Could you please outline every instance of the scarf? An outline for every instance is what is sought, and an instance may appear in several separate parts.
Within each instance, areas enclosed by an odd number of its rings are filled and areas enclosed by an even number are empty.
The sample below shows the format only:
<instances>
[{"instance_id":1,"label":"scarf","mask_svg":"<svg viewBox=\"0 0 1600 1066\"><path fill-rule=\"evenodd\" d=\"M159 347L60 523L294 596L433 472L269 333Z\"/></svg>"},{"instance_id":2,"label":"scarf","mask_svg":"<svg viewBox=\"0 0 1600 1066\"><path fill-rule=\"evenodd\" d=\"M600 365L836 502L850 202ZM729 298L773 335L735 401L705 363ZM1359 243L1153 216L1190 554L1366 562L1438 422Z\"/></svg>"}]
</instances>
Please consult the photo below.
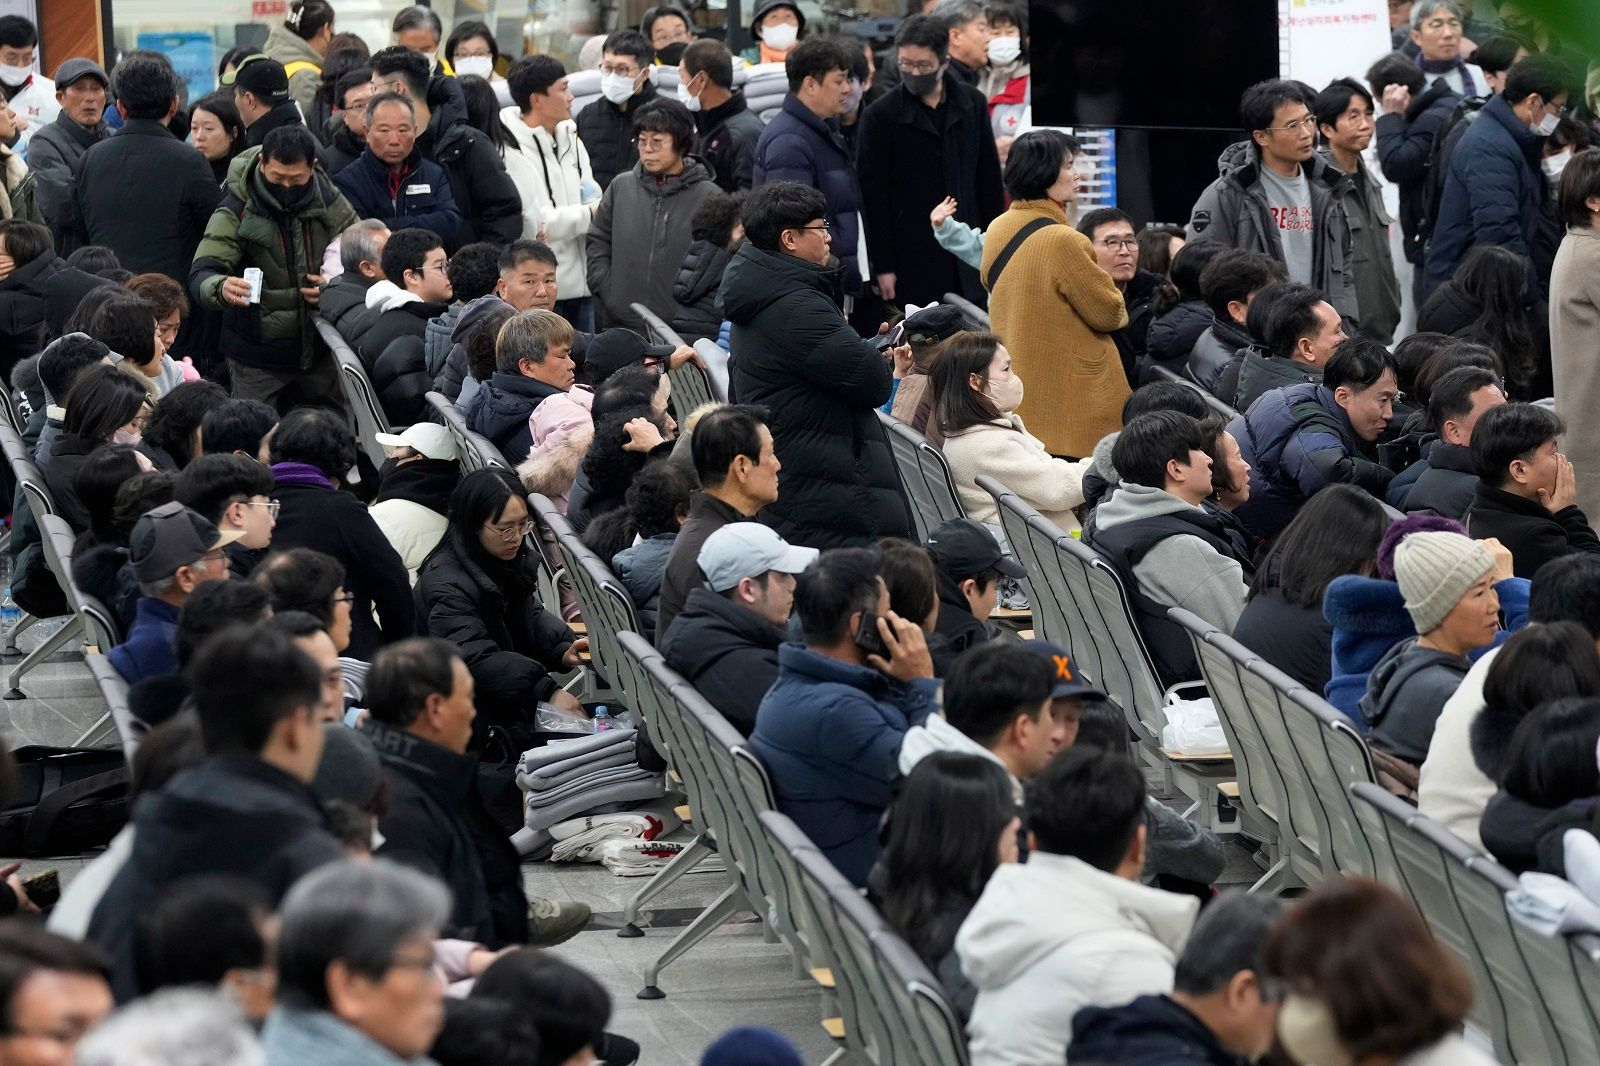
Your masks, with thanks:
<instances>
[{"instance_id":1,"label":"scarf","mask_svg":"<svg viewBox=\"0 0 1600 1066\"><path fill-rule=\"evenodd\" d=\"M281 485L307 485L324 488L331 490L335 488L331 481L322 471L310 464L299 462L287 461L273 464L270 468L274 476L275 483Z\"/></svg>"},{"instance_id":2,"label":"scarf","mask_svg":"<svg viewBox=\"0 0 1600 1066\"><path fill-rule=\"evenodd\" d=\"M1463 85L1463 96L1477 96L1477 86L1465 62L1459 55L1453 59L1443 60L1430 60L1419 55L1417 61L1423 72L1431 76L1447 74L1453 70L1460 72Z\"/></svg>"},{"instance_id":3,"label":"scarf","mask_svg":"<svg viewBox=\"0 0 1600 1066\"><path fill-rule=\"evenodd\" d=\"M449 498L461 476L460 464L454 460L419 458L399 464L390 459L379 473L379 489L373 501L374 505L392 499L407 500L443 515L447 515Z\"/></svg>"}]
</instances>

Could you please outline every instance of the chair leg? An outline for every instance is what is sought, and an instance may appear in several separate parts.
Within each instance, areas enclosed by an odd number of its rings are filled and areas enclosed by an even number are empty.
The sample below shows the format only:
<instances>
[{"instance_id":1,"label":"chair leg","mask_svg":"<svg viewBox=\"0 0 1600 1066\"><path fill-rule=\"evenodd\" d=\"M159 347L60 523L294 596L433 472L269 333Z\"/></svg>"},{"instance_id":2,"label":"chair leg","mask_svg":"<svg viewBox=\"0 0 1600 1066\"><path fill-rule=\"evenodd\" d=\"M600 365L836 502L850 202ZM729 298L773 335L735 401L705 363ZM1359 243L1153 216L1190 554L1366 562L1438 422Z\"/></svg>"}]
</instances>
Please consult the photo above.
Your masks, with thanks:
<instances>
[{"instance_id":1,"label":"chair leg","mask_svg":"<svg viewBox=\"0 0 1600 1066\"><path fill-rule=\"evenodd\" d=\"M689 872L715 850L708 843L706 835L702 833L643 885L626 906L623 913L624 926L617 933L619 938L636 938L644 935L636 923L640 911L645 903Z\"/></svg>"},{"instance_id":2,"label":"chair leg","mask_svg":"<svg viewBox=\"0 0 1600 1066\"><path fill-rule=\"evenodd\" d=\"M658 959L647 968L645 974L645 986L636 996L640 999L652 1000L666 997L656 983L660 971L681 956L740 911L749 909L749 905L736 884L731 885L672 942Z\"/></svg>"},{"instance_id":3,"label":"chair leg","mask_svg":"<svg viewBox=\"0 0 1600 1066\"><path fill-rule=\"evenodd\" d=\"M112 716L109 711L104 714L84 733L73 743L75 747L86 747L92 737L97 738L107 725L112 723ZM110 735L117 736L114 725Z\"/></svg>"},{"instance_id":4,"label":"chair leg","mask_svg":"<svg viewBox=\"0 0 1600 1066\"><path fill-rule=\"evenodd\" d=\"M19 700L27 697L19 688L21 678L35 667L53 655L72 640L82 638L84 631L84 624L80 616L73 615L61 629L44 641L19 664L9 675L9 690L2 696L6 700Z\"/></svg>"},{"instance_id":5,"label":"chair leg","mask_svg":"<svg viewBox=\"0 0 1600 1066\"><path fill-rule=\"evenodd\" d=\"M24 613L17 625L12 631L6 646L0 649L0 654L11 655L19 654L20 650L15 639L40 620L35 616Z\"/></svg>"}]
</instances>

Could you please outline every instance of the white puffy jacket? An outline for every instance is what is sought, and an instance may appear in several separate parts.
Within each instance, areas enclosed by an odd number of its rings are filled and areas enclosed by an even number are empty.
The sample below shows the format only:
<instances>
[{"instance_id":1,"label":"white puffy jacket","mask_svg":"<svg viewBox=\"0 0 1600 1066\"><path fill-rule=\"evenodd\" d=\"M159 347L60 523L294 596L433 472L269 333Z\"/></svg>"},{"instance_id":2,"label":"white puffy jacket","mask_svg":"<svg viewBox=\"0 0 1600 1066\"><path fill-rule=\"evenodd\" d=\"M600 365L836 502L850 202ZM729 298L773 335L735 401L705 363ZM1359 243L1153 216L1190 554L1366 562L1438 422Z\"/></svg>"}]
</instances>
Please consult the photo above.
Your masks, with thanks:
<instances>
[{"instance_id":1,"label":"white puffy jacket","mask_svg":"<svg viewBox=\"0 0 1600 1066\"><path fill-rule=\"evenodd\" d=\"M500 111L501 124L515 137L519 149L503 151L505 166L521 197L524 211L523 238L535 238L542 222L548 227L545 240L557 257L558 299L573 299L590 295L585 275L585 241L592 217L591 209L581 201L581 185L595 180L587 151L577 135L575 124L569 119L558 124L554 137L542 127L532 128L523 122L519 108L513 105Z\"/></svg>"},{"instance_id":2,"label":"white puffy jacket","mask_svg":"<svg viewBox=\"0 0 1600 1066\"><path fill-rule=\"evenodd\" d=\"M979 990L968 1026L972 1066L1030 1066L1064 1062L1074 1014L1084 1006L1120 1006L1141 995L1171 992L1176 959L1189 935L1199 904L1195 897L1170 893L1115 876L1074 858L1034 850L1026 863L999 866L959 931L955 944L963 974Z\"/></svg>"}]
</instances>

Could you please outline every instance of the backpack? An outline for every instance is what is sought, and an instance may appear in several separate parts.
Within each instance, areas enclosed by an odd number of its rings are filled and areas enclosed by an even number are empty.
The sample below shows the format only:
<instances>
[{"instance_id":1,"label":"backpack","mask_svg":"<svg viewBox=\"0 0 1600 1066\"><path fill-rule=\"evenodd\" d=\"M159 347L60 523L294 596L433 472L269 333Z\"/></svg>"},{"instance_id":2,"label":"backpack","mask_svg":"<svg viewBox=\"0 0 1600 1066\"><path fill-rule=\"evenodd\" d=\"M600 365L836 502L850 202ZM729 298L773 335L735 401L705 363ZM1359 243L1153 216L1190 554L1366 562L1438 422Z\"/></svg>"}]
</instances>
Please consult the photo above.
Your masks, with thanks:
<instances>
[{"instance_id":1,"label":"backpack","mask_svg":"<svg viewBox=\"0 0 1600 1066\"><path fill-rule=\"evenodd\" d=\"M1418 238L1424 245L1431 236L1437 219L1448 174L1449 159L1455 148L1471 123L1476 120L1489 97L1467 97L1462 99L1433 140L1425 167L1423 186L1423 217L1418 220Z\"/></svg>"},{"instance_id":2,"label":"backpack","mask_svg":"<svg viewBox=\"0 0 1600 1066\"><path fill-rule=\"evenodd\" d=\"M78 853L107 844L127 822L129 807L129 772L122 752L117 749L62 747L28 745L13 751L18 777L8 804L0 809L0 854L30 857Z\"/></svg>"}]
</instances>

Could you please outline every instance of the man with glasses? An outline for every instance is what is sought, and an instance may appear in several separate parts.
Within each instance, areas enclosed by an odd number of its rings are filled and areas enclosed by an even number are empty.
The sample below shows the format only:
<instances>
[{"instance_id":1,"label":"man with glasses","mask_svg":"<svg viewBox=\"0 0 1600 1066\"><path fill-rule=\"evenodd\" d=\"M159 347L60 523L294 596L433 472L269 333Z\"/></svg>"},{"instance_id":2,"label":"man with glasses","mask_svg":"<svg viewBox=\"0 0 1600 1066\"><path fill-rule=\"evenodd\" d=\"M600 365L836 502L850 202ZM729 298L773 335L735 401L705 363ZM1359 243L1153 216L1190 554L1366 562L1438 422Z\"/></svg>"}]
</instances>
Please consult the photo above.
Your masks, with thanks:
<instances>
[{"instance_id":1,"label":"man with glasses","mask_svg":"<svg viewBox=\"0 0 1600 1066\"><path fill-rule=\"evenodd\" d=\"M1455 0L1419 0L1412 5L1409 26L1409 38L1402 46L1402 52L1415 60L1430 82L1442 78L1453 91L1465 96L1473 96L1485 91L1487 84L1484 71L1462 59L1463 46L1470 44L1465 35L1463 13Z\"/></svg>"},{"instance_id":2,"label":"man with glasses","mask_svg":"<svg viewBox=\"0 0 1600 1066\"><path fill-rule=\"evenodd\" d=\"M224 548L233 577L247 578L269 548L280 505L272 496L274 478L267 465L242 455L224 453L199 455L181 471L174 490L175 499L224 531L239 532L239 538Z\"/></svg>"},{"instance_id":3,"label":"man with glasses","mask_svg":"<svg viewBox=\"0 0 1600 1066\"><path fill-rule=\"evenodd\" d=\"M1393 220L1384 207L1381 182L1362 162L1362 154L1370 146L1375 130L1375 104L1372 95L1354 78L1337 79L1316 96L1312 106L1324 144L1319 155L1351 178L1343 199L1352 234L1351 269L1362 332L1385 345L1390 344L1401 317L1400 288L1390 247L1389 228Z\"/></svg>"},{"instance_id":4,"label":"man with glasses","mask_svg":"<svg viewBox=\"0 0 1600 1066\"><path fill-rule=\"evenodd\" d=\"M439 235L431 230L416 228L393 231L386 243L380 260L386 281L374 284L369 291L368 307L376 306L381 313L363 338L358 352L370 375L385 351L398 340L409 337L424 339L428 320L446 312L453 295L453 287L446 270L449 261Z\"/></svg>"},{"instance_id":5,"label":"man with glasses","mask_svg":"<svg viewBox=\"0 0 1600 1066\"><path fill-rule=\"evenodd\" d=\"M957 291L977 303L985 299L977 271L941 249L923 213L951 196L957 201L956 218L982 231L1004 208L998 157L983 94L955 74L944 24L930 15L913 15L906 19L896 36L896 59L901 74L900 83L867 108L861 120L858 160L869 255L880 295L890 303L923 305L940 301L946 292Z\"/></svg>"},{"instance_id":6,"label":"man with glasses","mask_svg":"<svg viewBox=\"0 0 1600 1066\"><path fill-rule=\"evenodd\" d=\"M1534 234L1550 194L1540 166L1544 141L1553 133L1567 110L1572 76L1557 57L1537 54L1515 64L1507 74L1504 91L1489 100L1449 154L1441 199L1426 255L1424 297L1450 278L1474 245L1491 244L1506 248L1527 259L1527 297L1542 298L1548 287L1550 263L1537 270L1531 256Z\"/></svg>"},{"instance_id":7,"label":"man with glasses","mask_svg":"<svg viewBox=\"0 0 1600 1066\"><path fill-rule=\"evenodd\" d=\"M1111 333L1130 382L1142 380L1154 299L1166 282L1164 276L1138 268L1138 243L1133 220L1124 212L1115 208L1102 208L1085 213L1078 221L1077 230L1089 239L1098 264L1111 278L1123 296L1130 324Z\"/></svg>"},{"instance_id":8,"label":"man with glasses","mask_svg":"<svg viewBox=\"0 0 1600 1066\"><path fill-rule=\"evenodd\" d=\"M594 179L603 191L620 174L626 173L638 162L639 154L634 138L634 117L642 106L658 97L651 73L656 50L644 35L634 29L623 29L609 35L602 45L601 78L601 98L587 105L574 116L578 137L588 154Z\"/></svg>"},{"instance_id":9,"label":"man with glasses","mask_svg":"<svg viewBox=\"0 0 1600 1066\"><path fill-rule=\"evenodd\" d=\"M125 641L109 651L108 659L130 686L143 679L171 674L178 669L174 644L180 612L192 592L204 582L229 579L229 566L224 548L245 536L240 530L219 531L216 525L196 512L175 501L154 508L139 519L130 536L130 562L141 593L136 605L136 620Z\"/></svg>"},{"instance_id":10,"label":"man with glasses","mask_svg":"<svg viewBox=\"0 0 1600 1066\"><path fill-rule=\"evenodd\" d=\"M1293 81L1271 80L1252 85L1241 97L1241 119L1250 140L1230 146L1219 159L1219 177L1199 196L1186 229L1190 240L1216 240L1228 246L1267 253L1285 265L1289 279L1321 289L1340 314L1354 325L1360 321L1351 268L1352 237L1344 202L1351 178L1314 152L1317 119L1302 91Z\"/></svg>"}]
</instances>

